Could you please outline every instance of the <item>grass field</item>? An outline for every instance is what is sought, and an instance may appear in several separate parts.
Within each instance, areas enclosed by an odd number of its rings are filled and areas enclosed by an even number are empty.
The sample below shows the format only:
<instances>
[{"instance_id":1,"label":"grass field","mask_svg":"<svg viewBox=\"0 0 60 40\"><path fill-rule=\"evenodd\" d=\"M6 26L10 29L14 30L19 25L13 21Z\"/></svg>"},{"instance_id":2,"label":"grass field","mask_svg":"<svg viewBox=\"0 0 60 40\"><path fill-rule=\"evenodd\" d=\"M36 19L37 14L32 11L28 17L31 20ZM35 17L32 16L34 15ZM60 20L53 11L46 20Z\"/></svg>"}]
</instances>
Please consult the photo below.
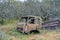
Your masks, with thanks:
<instances>
[{"instance_id":1,"label":"grass field","mask_svg":"<svg viewBox=\"0 0 60 40\"><path fill-rule=\"evenodd\" d=\"M17 26L16 27L17 23L13 23L11 24L3 25L2 24L1 29L5 34L4 33L6 40L60 40L60 30L40 30L40 33L39 34L37 33L38 34L32 33L28 35L25 35L21 33L17 32L16 28ZM4 37L1 38L4 39ZM2 33L2 35L3 35L3 34Z\"/></svg>"}]
</instances>

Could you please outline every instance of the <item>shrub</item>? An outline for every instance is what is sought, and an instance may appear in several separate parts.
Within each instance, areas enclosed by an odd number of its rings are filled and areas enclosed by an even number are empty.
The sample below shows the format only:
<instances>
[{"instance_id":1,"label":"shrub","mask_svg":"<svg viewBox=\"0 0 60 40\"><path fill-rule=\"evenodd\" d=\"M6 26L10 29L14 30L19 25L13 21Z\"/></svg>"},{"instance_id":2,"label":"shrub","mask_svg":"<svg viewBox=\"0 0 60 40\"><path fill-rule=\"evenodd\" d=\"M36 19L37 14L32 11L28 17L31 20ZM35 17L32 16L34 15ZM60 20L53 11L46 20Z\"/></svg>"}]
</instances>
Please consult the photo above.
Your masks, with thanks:
<instances>
[{"instance_id":1,"label":"shrub","mask_svg":"<svg viewBox=\"0 0 60 40\"><path fill-rule=\"evenodd\" d=\"M6 36L4 32L0 31L0 40L6 40Z\"/></svg>"}]
</instances>

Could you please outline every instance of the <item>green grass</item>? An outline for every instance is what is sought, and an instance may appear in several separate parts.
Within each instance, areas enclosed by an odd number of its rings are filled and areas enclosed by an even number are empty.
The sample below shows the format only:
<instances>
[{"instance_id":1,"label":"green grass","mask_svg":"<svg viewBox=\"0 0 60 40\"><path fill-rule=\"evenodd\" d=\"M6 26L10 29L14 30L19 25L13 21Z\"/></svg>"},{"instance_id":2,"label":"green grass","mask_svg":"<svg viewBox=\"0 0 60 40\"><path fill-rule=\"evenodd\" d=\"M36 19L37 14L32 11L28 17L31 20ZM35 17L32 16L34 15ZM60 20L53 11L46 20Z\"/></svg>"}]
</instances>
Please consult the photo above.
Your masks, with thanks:
<instances>
[{"instance_id":1,"label":"green grass","mask_svg":"<svg viewBox=\"0 0 60 40\"><path fill-rule=\"evenodd\" d=\"M16 40L20 39L21 40L26 40L28 37L28 35L25 35L21 33L16 31L17 30L12 30L14 31L9 31L11 32L7 33L9 36L9 38L7 39L12 40L11 36L14 37L16 37Z\"/></svg>"},{"instance_id":2,"label":"green grass","mask_svg":"<svg viewBox=\"0 0 60 40\"><path fill-rule=\"evenodd\" d=\"M17 23L18 21L19 20L15 20L9 19L11 20L6 19L8 20L4 20L4 25L8 24ZM2 23L2 21L0 21L0 26Z\"/></svg>"}]
</instances>

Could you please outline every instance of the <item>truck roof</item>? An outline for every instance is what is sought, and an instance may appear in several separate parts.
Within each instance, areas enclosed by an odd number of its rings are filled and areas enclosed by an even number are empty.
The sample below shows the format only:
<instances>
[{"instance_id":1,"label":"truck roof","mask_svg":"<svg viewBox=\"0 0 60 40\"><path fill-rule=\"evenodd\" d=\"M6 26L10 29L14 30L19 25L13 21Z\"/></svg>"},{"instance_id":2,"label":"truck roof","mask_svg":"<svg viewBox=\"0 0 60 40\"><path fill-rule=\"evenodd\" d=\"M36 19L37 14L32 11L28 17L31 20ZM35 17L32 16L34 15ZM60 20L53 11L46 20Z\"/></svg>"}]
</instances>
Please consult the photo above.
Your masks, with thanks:
<instances>
[{"instance_id":1,"label":"truck roof","mask_svg":"<svg viewBox=\"0 0 60 40\"><path fill-rule=\"evenodd\" d=\"M26 17L37 18L41 18L38 16L30 15L27 15L23 16L20 17Z\"/></svg>"}]
</instances>

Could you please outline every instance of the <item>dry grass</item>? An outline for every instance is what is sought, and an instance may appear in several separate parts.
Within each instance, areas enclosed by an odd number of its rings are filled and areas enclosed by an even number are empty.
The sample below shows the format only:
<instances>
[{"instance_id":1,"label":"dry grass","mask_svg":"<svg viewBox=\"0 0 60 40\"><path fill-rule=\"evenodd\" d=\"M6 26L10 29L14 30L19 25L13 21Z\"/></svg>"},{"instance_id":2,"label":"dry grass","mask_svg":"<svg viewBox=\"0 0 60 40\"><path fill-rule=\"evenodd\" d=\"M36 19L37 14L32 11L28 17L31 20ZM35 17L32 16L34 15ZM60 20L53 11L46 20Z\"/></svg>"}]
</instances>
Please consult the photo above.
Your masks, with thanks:
<instances>
[{"instance_id":1,"label":"dry grass","mask_svg":"<svg viewBox=\"0 0 60 40\"><path fill-rule=\"evenodd\" d=\"M39 31L42 33L38 34L34 34L24 35L23 34L18 32L15 30L17 26L16 27L16 23L14 24L10 24L1 26L2 28L1 27L2 31L4 31L6 34L6 38L9 40L59 40L60 35L60 31L58 30L50 30L52 31L48 30L43 30Z\"/></svg>"},{"instance_id":2,"label":"dry grass","mask_svg":"<svg viewBox=\"0 0 60 40\"><path fill-rule=\"evenodd\" d=\"M51 31L53 32L48 32L44 34L42 34L32 35L30 38L38 40L58 40L59 36L60 38L60 33L55 32L57 31Z\"/></svg>"}]
</instances>

